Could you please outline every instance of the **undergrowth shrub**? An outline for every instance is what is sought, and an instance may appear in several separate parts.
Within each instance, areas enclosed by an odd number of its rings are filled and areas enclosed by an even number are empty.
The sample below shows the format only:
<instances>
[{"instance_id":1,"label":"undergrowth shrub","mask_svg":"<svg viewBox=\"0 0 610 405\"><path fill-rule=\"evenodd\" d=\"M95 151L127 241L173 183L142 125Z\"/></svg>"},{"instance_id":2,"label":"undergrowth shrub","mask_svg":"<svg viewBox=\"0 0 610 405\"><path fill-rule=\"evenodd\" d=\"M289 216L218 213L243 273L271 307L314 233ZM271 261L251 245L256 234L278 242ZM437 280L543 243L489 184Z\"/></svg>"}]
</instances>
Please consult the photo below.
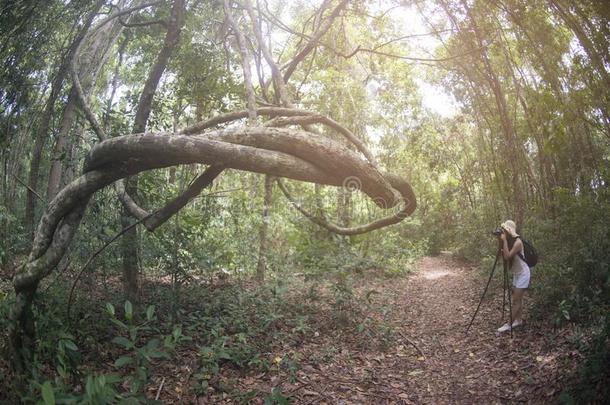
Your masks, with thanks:
<instances>
[{"instance_id":1,"label":"undergrowth shrub","mask_svg":"<svg viewBox=\"0 0 610 405\"><path fill-rule=\"evenodd\" d=\"M533 232L540 255L540 265L534 267L532 281L536 303L535 308L541 310L550 308L555 314L555 323L559 325L564 322L597 322L600 313L607 309L610 301L610 219L610 202L600 200L601 196L582 195L578 196L571 195L564 190L557 190L555 204L557 217L552 220L532 221Z\"/></svg>"},{"instance_id":2,"label":"undergrowth shrub","mask_svg":"<svg viewBox=\"0 0 610 405\"><path fill-rule=\"evenodd\" d=\"M553 208L555 215L554 219L532 220L533 237L540 253L540 264L535 267L532 273L532 296L534 300L533 309L536 317L550 319L557 328L567 323L575 323L588 329L593 336L591 345L586 351L587 356L578 373L578 383L566 390L560 399L567 403L596 402L603 398L608 398L610 378L610 316L610 235L610 202L606 191L600 190L598 194L586 193L575 195L563 189L556 189Z\"/></svg>"},{"instance_id":3,"label":"undergrowth shrub","mask_svg":"<svg viewBox=\"0 0 610 405\"><path fill-rule=\"evenodd\" d=\"M594 332L592 342L587 352L587 357L578 372L574 383L564 389L559 398L559 402L563 404L594 403L605 403L610 397L610 353L610 316L606 313L600 321L599 326Z\"/></svg>"}]
</instances>

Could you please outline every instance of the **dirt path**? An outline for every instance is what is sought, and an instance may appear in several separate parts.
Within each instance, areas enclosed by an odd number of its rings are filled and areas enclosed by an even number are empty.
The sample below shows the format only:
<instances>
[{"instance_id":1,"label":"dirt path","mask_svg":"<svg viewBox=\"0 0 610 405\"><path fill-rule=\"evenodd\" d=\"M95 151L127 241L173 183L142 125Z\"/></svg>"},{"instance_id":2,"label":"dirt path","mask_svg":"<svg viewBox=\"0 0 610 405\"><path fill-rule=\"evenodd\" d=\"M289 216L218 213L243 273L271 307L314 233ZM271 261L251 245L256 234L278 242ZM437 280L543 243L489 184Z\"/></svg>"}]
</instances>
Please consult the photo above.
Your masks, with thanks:
<instances>
[{"instance_id":1,"label":"dirt path","mask_svg":"<svg viewBox=\"0 0 610 405\"><path fill-rule=\"evenodd\" d=\"M512 402L547 403L553 401L561 390L561 378L574 367L578 354L566 348L565 337L550 338L531 322L516 330L512 340L509 334L496 336L495 331L500 324L502 295L494 282L469 335L464 333L487 279L470 266L458 263L447 255L435 258L425 258L419 263L417 272L401 280L391 280L374 288L394 291L389 319L395 327L395 338L393 346L384 351L355 349L347 343L329 364L312 363L303 367L295 384L288 388L295 403L327 403L331 404L372 403L501 403Z\"/></svg>"}]
</instances>

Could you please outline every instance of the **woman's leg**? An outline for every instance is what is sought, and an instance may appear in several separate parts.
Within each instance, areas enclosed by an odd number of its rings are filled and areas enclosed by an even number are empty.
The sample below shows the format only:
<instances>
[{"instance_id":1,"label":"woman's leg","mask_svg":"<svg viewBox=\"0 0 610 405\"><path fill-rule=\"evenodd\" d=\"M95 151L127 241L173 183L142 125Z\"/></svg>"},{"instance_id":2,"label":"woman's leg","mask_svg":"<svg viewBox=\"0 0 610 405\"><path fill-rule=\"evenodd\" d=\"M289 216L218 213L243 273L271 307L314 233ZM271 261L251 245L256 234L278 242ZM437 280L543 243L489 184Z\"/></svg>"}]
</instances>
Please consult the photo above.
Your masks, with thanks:
<instances>
[{"instance_id":1,"label":"woman's leg","mask_svg":"<svg viewBox=\"0 0 610 405\"><path fill-rule=\"evenodd\" d=\"M523 297L526 289L513 287L512 302L512 316L513 322L519 320L517 321L522 321Z\"/></svg>"}]
</instances>

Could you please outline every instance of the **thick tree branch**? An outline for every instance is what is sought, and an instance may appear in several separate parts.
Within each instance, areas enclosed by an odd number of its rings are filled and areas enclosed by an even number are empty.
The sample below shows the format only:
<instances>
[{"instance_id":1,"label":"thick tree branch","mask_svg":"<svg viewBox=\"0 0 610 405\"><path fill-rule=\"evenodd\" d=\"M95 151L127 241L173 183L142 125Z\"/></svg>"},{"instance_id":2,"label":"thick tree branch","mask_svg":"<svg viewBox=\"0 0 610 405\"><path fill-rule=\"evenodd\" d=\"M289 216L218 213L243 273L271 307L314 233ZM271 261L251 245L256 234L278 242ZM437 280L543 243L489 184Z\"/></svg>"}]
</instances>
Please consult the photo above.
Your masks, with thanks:
<instances>
[{"instance_id":1,"label":"thick tree branch","mask_svg":"<svg viewBox=\"0 0 610 405\"><path fill-rule=\"evenodd\" d=\"M360 151L372 164L376 164L376 160L372 154L360 139L358 138L349 130L330 118L319 114L314 114L306 116L276 117L265 123L265 126L274 127L279 127L291 125L298 125L304 127L314 124L323 124L333 129L337 132L342 135ZM309 130L313 132L311 128Z\"/></svg>"},{"instance_id":2,"label":"thick tree branch","mask_svg":"<svg viewBox=\"0 0 610 405\"><path fill-rule=\"evenodd\" d=\"M318 123L326 125L345 137L350 142L372 163L375 164L375 160L372 154L360 139L356 137L353 133L343 126L330 118L311 111L296 108L276 107L258 107L257 114L273 118L278 117L294 117L293 120L277 120L265 123L265 126L304 125L308 125L311 123ZM224 123L231 122L248 117L248 111L237 111L232 113L223 114L201 122L197 123L178 132L178 134L193 134L200 133L209 128L217 126ZM310 121L309 117L315 117Z\"/></svg>"},{"instance_id":3,"label":"thick tree branch","mask_svg":"<svg viewBox=\"0 0 610 405\"><path fill-rule=\"evenodd\" d=\"M242 119L248 117L248 113L247 109L242 111L236 111L216 116L204 121L199 122L192 125L179 131L178 134L195 134L200 133L209 128L215 127L222 124ZM311 115L316 113L305 110L273 106L266 107L257 107L257 114L270 117L285 116L294 116Z\"/></svg>"},{"instance_id":4,"label":"thick tree branch","mask_svg":"<svg viewBox=\"0 0 610 405\"><path fill-rule=\"evenodd\" d=\"M190 163L219 164L232 168L306 181L339 186L343 185L347 177L357 177L361 181L362 191L366 193L380 206L392 207L401 199L395 195L394 189L387 181L388 176L379 174L369 163L362 160L353 152L333 141L299 131L276 128L255 128L246 130L218 131L210 137L176 135L171 137L166 135L126 136L113 138L95 145L88 156L85 166L85 174L64 188L50 204L40 223L29 261L33 262L45 253L53 240L54 231L63 217L77 204L88 199L93 192L121 178L146 170ZM413 201L409 206L414 208L414 198L412 191L408 199ZM248 145L263 145L256 148ZM406 199L403 192L402 199Z\"/></svg>"}]
</instances>

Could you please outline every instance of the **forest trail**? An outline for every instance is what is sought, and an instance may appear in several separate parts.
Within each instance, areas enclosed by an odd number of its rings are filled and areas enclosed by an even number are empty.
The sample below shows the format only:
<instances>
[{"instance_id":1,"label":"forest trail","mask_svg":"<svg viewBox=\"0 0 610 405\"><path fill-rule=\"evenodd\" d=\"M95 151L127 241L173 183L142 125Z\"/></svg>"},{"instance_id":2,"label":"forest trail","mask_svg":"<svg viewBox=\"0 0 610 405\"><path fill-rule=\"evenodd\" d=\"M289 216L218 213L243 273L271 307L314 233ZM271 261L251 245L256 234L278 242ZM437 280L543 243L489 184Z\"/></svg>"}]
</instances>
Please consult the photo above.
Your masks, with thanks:
<instances>
[{"instance_id":1,"label":"forest trail","mask_svg":"<svg viewBox=\"0 0 610 405\"><path fill-rule=\"evenodd\" d=\"M523 402L546 403L557 397L561 390L563 377L575 366L577 353L566 348L566 339L560 334L551 339L530 322L515 331L513 340L508 333L497 337L495 332L500 323L502 303L502 291L499 277L494 280L469 335L465 335L465 329L475 309L487 278L470 265L458 262L447 255L423 258L417 265L418 270L403 278L381 281L384 285L375 285L376 289L394 291L388 319L394 326L395 340L387 350L359 350L346 343L330 364L306 364L299 373L298 382L287 389L295 403L326 403L330 404L383 403L490 403Z\"/></svg>"}]
</instances>

